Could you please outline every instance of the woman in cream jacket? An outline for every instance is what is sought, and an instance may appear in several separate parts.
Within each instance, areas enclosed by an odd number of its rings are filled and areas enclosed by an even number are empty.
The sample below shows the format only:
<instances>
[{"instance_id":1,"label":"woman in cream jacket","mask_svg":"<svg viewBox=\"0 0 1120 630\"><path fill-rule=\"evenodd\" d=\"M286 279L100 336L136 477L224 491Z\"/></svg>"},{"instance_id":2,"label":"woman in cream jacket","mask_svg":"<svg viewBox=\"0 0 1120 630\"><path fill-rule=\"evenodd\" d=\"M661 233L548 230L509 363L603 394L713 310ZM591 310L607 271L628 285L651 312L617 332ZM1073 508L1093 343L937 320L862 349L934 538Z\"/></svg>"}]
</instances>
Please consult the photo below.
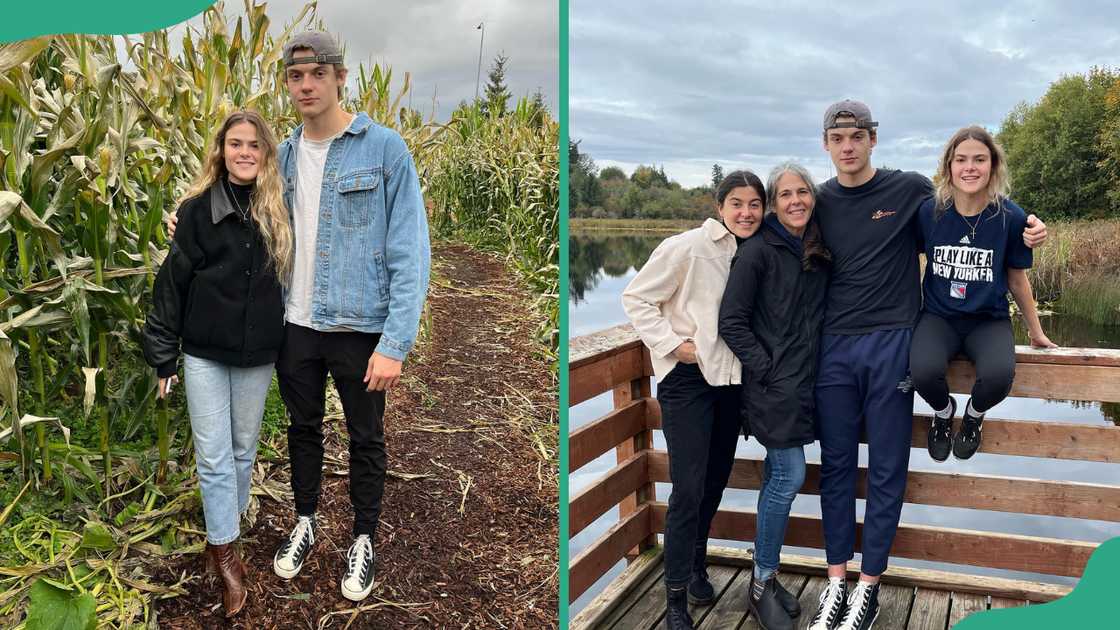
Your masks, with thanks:
<instances>
[{"instance_id":1,"label":"woman in cream jacket","mask_svg":"<svg viewBox=\"0 0 1120 630\"><path fill-rule=\"evenodd\" d=\"M729 477L740 428L740 362L717 334L720 303L728 277L731 260L739 244L759 229L764 209L765 192L761 180L749 171L736 171L724 177L716 192L718 218L708 218L701 227L667 238L656 249L623 293L624 310L651 353L662 417L662 429L667 443L672 486L665 526L665 580L667 592L666 626L672 630L693 628L687 603L710 603L715 597L705 569L707 534Z\"/></svg>"}]
</instances>

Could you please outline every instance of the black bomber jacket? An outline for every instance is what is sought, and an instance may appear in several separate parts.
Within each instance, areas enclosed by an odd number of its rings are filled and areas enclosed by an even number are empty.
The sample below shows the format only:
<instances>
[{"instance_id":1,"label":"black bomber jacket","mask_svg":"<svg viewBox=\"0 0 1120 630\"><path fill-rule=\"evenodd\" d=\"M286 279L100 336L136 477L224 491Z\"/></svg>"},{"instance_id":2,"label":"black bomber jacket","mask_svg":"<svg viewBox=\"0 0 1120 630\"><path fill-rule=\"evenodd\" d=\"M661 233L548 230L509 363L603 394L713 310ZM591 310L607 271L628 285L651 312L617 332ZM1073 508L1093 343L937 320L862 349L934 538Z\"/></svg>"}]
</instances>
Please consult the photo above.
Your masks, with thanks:
<instances>
[{"instance_id":1,"label":"black bomber jacket","mask_svg":"<svg viewBox=\"0 0 1120 630\"><path fill-rule=\"evenodd\" d=\"M223 177L197 197L185 201L179 208L177 228L171 248L156 277L152 305L143 329L142 342L145 359L162 378L175 374L181 344L182 352L235 367L250 367L276 362L283 339L284 313L284 294L258 228L251 218L242 217L237 205L247 210L250 187L230 185Z\"/></svg>"}]
</instances>

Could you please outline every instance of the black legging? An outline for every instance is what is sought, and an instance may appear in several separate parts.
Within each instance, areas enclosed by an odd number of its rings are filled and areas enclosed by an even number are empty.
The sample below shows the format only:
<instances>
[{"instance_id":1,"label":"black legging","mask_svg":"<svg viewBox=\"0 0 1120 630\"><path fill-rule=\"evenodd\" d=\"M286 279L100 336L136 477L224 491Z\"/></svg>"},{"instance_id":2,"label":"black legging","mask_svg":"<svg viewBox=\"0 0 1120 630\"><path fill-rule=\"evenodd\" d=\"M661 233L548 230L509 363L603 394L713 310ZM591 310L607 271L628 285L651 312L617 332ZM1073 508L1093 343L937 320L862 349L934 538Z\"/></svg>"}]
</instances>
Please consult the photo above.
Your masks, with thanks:
<instances>
[{"instance_id":1,"label":"black legging","mask_svg":"<svg viewBox=\"0 0 1120 630\"><path fill-rule=\"evenodd\" d=\"M945 409L949 404L949 388L945 377L949 361L962 349L975 365L976 379L971 393L973 409L983 413L1004 399L1009 393L1014 376L1015 362L1014 341L1010 319L947 319L924 311L914 332L910 355L910 368L915 390L935 411Z\"/></svg>"}]
</instances>

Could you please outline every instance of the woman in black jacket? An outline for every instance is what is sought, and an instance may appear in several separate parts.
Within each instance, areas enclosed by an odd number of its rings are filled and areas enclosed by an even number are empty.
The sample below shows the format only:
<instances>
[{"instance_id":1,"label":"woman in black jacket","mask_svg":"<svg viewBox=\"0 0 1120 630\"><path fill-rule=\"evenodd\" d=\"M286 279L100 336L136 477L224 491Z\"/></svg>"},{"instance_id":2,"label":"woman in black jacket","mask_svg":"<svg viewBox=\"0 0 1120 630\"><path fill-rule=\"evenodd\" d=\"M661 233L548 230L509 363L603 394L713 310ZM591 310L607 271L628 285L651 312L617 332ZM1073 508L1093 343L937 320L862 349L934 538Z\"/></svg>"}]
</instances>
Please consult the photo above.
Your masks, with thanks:
<instances>
[{"instance_id":1,"label":"woman in black jacket","mask_svg":"<svg viewBox=\"0 0 1120 630\"><path fill-rule=\"evenodd\" d=\"M814 441L814 385L819 336L823 318L830 257L821 240L819 227L812 217L816 191L809 172L798 164L786 163L772 170L766 187L768 212L758 233L738 246L720 308L719 333L743 366L743 427L766 447L767 453L758 501L754 570L749 601L752 609L764 630L792 630L796 599L783 588L775 577L792 502L805 479L804 445Z\"/></svg>"},{"instance_id":2,"label":"woman in black jacket","mask_svg":"<svg viewBox=\"0 0 1120 630\"><path fill-rule=\"evenodd\" d=\"M252 472L266 396L283 337L284 315L283 288L291 266L293 240L276 160L277 144L266 122L254 111L239 111L227 116L207 151L200 175L188 190L178 210L178 225L170 250L157 275L143 337L145 360L157 370L161 399L175 382L181 344L184 361L185 386L207 533L207 567L221 576L223 605L228 618L240 611L247 598L243 564L232 544L240 535L239 516L247 509Z\"/></svg>"}]
</instances>

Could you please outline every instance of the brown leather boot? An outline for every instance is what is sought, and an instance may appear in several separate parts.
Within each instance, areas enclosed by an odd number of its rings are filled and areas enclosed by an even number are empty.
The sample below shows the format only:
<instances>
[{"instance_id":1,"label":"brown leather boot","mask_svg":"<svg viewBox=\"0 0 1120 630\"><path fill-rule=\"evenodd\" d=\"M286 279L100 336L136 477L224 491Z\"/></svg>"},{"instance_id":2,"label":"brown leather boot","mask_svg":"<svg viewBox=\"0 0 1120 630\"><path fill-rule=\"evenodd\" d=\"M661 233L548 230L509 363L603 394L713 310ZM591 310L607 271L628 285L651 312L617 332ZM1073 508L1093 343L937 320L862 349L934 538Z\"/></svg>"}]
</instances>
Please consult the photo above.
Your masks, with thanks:
<instances>
[{"instance_id":1,"label":"brown leather boot","mask_svg":"<svg viewBox=\"0 0 1120 630\"><path fill-rule=\"evenodd\" d=\"M233 617L242 609L247 599L248 593L244 580L246 569L233 544L213 545L208 543L206 549L208 570L215 572L222 580L222 599L226 618Z\"/></svg>"}]
</instances>

